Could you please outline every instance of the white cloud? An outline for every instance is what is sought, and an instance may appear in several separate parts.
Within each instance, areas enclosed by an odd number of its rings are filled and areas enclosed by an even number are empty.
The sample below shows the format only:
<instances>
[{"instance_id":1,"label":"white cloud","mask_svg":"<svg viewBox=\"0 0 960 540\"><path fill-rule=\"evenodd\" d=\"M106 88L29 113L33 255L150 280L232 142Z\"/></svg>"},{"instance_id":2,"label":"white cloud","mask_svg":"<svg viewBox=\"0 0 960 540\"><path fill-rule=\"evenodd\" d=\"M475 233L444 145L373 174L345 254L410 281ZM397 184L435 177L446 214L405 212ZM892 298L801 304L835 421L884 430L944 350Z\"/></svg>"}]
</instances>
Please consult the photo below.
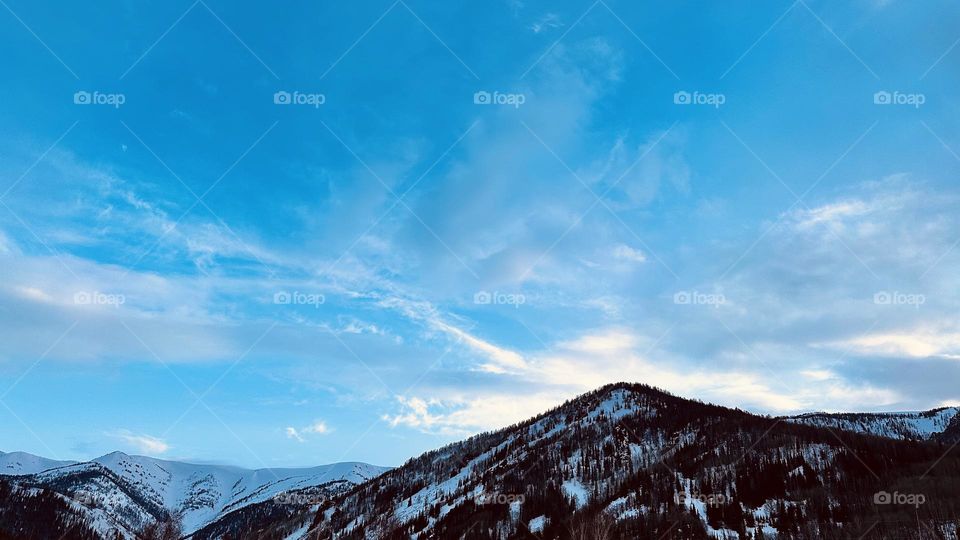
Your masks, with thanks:
<instances>
[{"instance_id":1,"label":"white cloud","mask_svg":"<svg viewBox=\"0 0 960 540\"><path fill-rule=\"evenodd\" d=\"M641 382L683 395L735 405L751 404L764 409L791 410L802 407L804 402L791 395L791 389L772 389L771 384L782 386L779 381L763 374L739 370L715 369L700 367L683 369L667 358L657 360L647 352L656 343L620 328L611 328L586 334L575 340L559 343L532 361L535 367L528 377L532 380L574 389L579 393L613 382L628 381Z\"/></svg>"},{"instance_id":2,"label":"white cloud","mask_svg":"<svg viewBox=\"0 0 960 540\"><path fill-rule=\"evenodd\" d=\"M321 420L318 420L302 430L306 433L322 434L326 434L330 432L329 428L325 422Z\"/></svg>"},{"instance_id":3,"label":"white cloud","mask_svg":"<svg viewBox=\"0 0 960 540\"><path fill-rule=\"evenodd\" d=\"M483 430L495 429L529 418L580 394L614 382L641 382L686 397L762 412L782 414L811 410L863 410L867 403L872 408L901 403L902 397L899 392L867 383L848 381L832 371L824 369L798 369L795 373L780 366L752 365L734 369L687 362L669 353L655 352L657 341L622 328L613 327L589 332L573 340L559 342L529 356L516 371L500 374L506 387L522 389L514 392L497 389L458 389L451 392L440 389L432 396L397 397L399 411L382 416L391 426L405 426L425 432L459 436Z\"/></svg>"},{"instance_id":4,"label":"white cloud","mask_svg":"<svg viewBox=\"0 0 960 540\"><path fill-rule=\"evenodd\" d=\"M807 370L802 370L798 373L812 380L817 381L823 381L832 379L837 376L829 370L824 370L811 369Z\"/></svg>"},{"instance_id":5,"label":"white cloud","mask_svg":"<svg viewBox=\"0 0 960 540\"><path fill-rule=\"evenodd\" d=\"M398 296L392 296L381 300L380 305L398 310L409 318L426 324L428 328L441 332L456 342L466 345L470 349L484 356L490 361L480 366L481 370L493 373L501 373L514 372L524 369L526 365L522 355L516 352L493 344L443 320L441 313L437 308L428 302L412 300Z\"/></svg>"},{"instance_id":6,"label":"white cloud","mask_svg":"<svg viewBox=\"0 0 960 540\"><path fill-rule=\"evenodd\" d=\"M623 244L622 244L615 247L613 251L613 256L618 259L634 263L642 263L647 260L646 256L642 251Z\"/></svg>"},{"instance_id":7,"label":"white cloud","mask_svg":"<svg viewBox=\"0 0 960 540\"><path fill-rule=\"evenodd\" d=\"M400 409L396 414L383 415L383 419L393 427L401 425L413 428L426 433L433 433L451 436L462 436L484 430L494 429L527 419L559 403L563 399L555 393L540 392L535 394L516 394L505 392L468 396L457 396L446 399L397 396Z\"/></svg>"},{"instance_id":8,"label":"white cloud","mask_svg":"<svg viewBox=\"0 0 960 540\"><path fill-rule=\"evenodd\" d=\"M122 440L136 451L151 456L162 454L166 452L170 449L170 445L165 441L159 438L143 434L137 434L133 433L128 430L122 429L110 434L111 436Z\"/></svg>"},{"instance_id":9,"label":"white cloud","mask_svg":"<svg viewBox=\"0 0 960 540\"><path fill-rule=\"evenodd\" d=\"M22 286L15 289L19 294L25 298L41 302L50 303L56 302L56 300L42 289L36 287Z\"/></svg>"},{"instance_id":10,"label":"white cloud","mask_svg":"<svg viewBox=\"0 0 960 540\"><path fill-rule=\"evenodd\" d=\"M437 321L436 326L463 342L473 349L487 356L491 361L480 366L481 370L493 373L505 373L518 371L527 368L526 363L519 353L495 345L472 335L467 332L453 326Z\"/></svg>"},{"instance_id":11,"label":"white cloud","mask_svg":"<svg viewBox=\"0 0 960 540\"><path fill-rule=\"evenodd\" d=\"M913 358L925 358L937 356L949 358L960 359L960 333L950 330L920 327L908 330L872 333L852 339L833 343L834 346L838 346L860 355L876 355L895 356Z\"/></svg>"},{"instance_id":12,"label":"white cloud","mask_svg":"<svg viewBox=\"0 0 960 540\"><path fill-rule=\"evenodd\" d=\"M500 374L526 390L516 393L493 390L460 391L447 398L398 397L400 412L383 417L393 426L403 425L426 432L458 435L502 427L529 418L582 393L612 382L642 382L690 397L707 398L734 405L749 403L776 410L795 410L805 405L802 401L771 389L762 377L747 373L698 370L687 372L671 369L666 361L658 363L643 358L637 351L649 342L623 329L614 328L586 334L577 339L560 343L533 356L515 371Z\"/></svg>"},{"instance_id":13,"label":"white cloud","mask_svg":"<svg viewBox=\"0 0 960 540\"><path fill-rule=\"evenodd\" d=\"M291 426L284 428L284 432L287 438L295 440L301 443L306 442L306 434L325 435L331 432L331 430L324 420L317 420L309 425L299 429Z\"/></svg>"},{"instance_id":14,"label":"white cloud","mask_svg":"<svg viewBox=\"0 0 960 540\"><path fill-rule=\"evenodd\" d=\"M0 255L7 254L17 251L17 248L13 241L0 229Z\"/></svg>"},{"instance_id":15,"label":"white cloud","mask_svg":"<svg viewBox=\"0 0 960 540\"><path fill-rule=\"evenodd\" d=\"M827 204L820 207L796 210L791 216L795 221L798 228L807 229L823 224L836 226L841 224L849 218L859 217L868 213L873 209L863 201L851 200Z\"/></svg>"}]
</instances>

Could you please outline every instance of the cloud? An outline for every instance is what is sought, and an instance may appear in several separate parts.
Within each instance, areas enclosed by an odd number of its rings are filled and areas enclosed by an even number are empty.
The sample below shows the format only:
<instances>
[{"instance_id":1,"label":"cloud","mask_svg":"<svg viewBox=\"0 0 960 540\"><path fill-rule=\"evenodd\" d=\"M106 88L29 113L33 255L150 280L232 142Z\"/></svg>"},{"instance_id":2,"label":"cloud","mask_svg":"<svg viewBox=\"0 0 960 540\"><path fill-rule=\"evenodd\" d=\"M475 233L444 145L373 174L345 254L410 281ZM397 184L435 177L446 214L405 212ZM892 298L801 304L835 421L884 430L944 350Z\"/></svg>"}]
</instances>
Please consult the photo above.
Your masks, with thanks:
<instances>
[{"instance_id":1,"label":"cloud","mask_svg":"<svg viewBox=\"0 0 960 540\"><path fill-rule=\"evenodd\" d=\"M287 438L295 440L298 442L302 443L306 442L306 435L310 434L319 435L324 435L328 434L332 431L325 422L321 420L317 420L310 424L300 429L289 426L283 429Z\"/></svg>"},{"instance_id":2,"label":"cloud","mask_svg":"<svg viewBox=\"0 0 960 540\"><path fill-rule=\"evenodd\" d=\"M816 208L796 210L791 216L799 229L808 229L820 225L840 226L845 220L863 216L872 210L864 201L854 200L827 204Z\"/></svg>"},{"instance_id":3,"label":"cloud","mask_svg":"<svg viewBox=\"0 0 960 540\"><path fill-rule=\"evenodd\" d=\"M790 389L783 388L776 379L748 371L715 369L699 366L688 369L680 369L677 363L670 361L669 355L651 353L651 347L656 345L650 339L620 328L612 328L586 334L574 340L558 343L550 350L540 354L534 362L535 368L528 378L573 390L578 393L609 383L623 381L638 381L681 394L733 405L740 404L775 410L792 410L802 407L805 403L790 394ZM668 356L657 361L656 356ZM770 385L778 385L775 391Z\"/></svg>"},{"instance_id":4,"label":"cloud","mask_svg":"<svg viewBox=\"0 0 960 540\"><path fill-rule=\"evenodd\" d=\"M121 440L136 451L146 455L153 456L166 453L170 449L170 445L165 441L159 438L144 434L137 434L125 429L120 429L108 435Z\"/></svg>"},{"instance_id":5,"label":"cloud","mask_svg":"<svg viewBox=\"0 0 960 540\"><path fill-rule=\"evenodd\" d=\"M782 414L811 410L862 410L865 403L881 408L901 402L903 397L898 391L871 384L851 382L831 370L812 368L799 369L794 376L780 366L753 365L738 369L714 367L701 363L692 364L670 353L655 350L658 340L617 327L588 332L573 340L561 341L529 355L521 370L497 374L500 386L455 389L437 388L432 396L398 396L397 411L381 416L392 427L403 426L427 433L457 436L500 428L536 415L571 398L606 384L625 381L645 383L679 395L729 406Z\"/></svg>"},{"instance_id":6,"label":"cloud","mask_svg":"<svg viewBox=\"0 0 960 540\"><path fill-rule=\"evenodd\" d=\"M302 430L306 433L321 434L319 435L327 434L331 431L325 422L321 420L317 420L312 424Z\"/></svg>"},{"instance_id":7,"label":"cloud","mask_svg":"<svg viewBox=\"0 0 960 540\"><path fill-rule=\"evenodd\" d=\"M305 442L305 440L299 433L296 428L292 427L286 427L284 431L287 437L295 440L299 442Z\"/></svg>"},{"instance_id":8,"label":"cloud","mask_svg":"<svg viewBox=\"0 0 960 540\"><path fill-rule=\"evenodd\" d=\"M657 362L643 357L640 351L649 342L625 330L613 328L586 334L577 339L558 343L549 349L536 353L515 372L498 372L510 385L523 390L513 393L497 389L458 390L448 397L397 397L400 411L382 416L392 426L402 425L430 433L461 434L502 427L535 415L570 398L608 383L624 381L644 382L680 394L737 405L749 403L776 410L793 410L803 406L803 402L770 388L763 378L747 373L710 371L702 369L686 372L671 369L668 362Z\"/></svg>"},{"instance_id":9,"label":"cloud","mask_svg":"<svg viewBox=\"0 0 960 540\"><path fill-rule=\"evenodd\" d=\"M502 373L519 370L525 368L525 362L522 356L516 352L497 346L462 329L444 320L443 316L436 306L424 301L419 301L399 296L390 296L379 301L380 305L397 310L409 318L423 323L429 328L436 331L480 354L490 360L481 365L480 369L494 373Z\"/></svg>"},{"instance_id":10,"label":"cloud","mask_svg":"<svg viewBox=\"0 0 960 540\"><path fill-rule=\"evenodd\" d=\"M544 15L537 21L530 26L530 29L536 34L552 29L562 27L563 25L558 14L553 13L548 13Z\"/></svg>"},{"instance_id":11,"label":"cloud","mask_svg":"<svg viewBox=\"0 0 960 540\"><path fill-rule=\"evenodd\" d=\"M557 396L548 393L524 394L517 394L506 392L498 392L475 397L459 396L447 399L410 397L398 396L399 412L382 415L382 419L392 427L405 426L427 433L458 437L484 430L499 428L528 418L558 404Z\"/></svg>"},{"instance_id":12,"label":"cloud","mask_svg":"<svg viewBox=\"0 0 960 540\"><path fill-rule=\"evenodd\" d=\"M938 356L955 359L960 359L960 331L930 328L916 328L906 332L900 333L893 332L873 333L844 341L831 344L858 355L878 355L913 358L925 358Z\"/></svg>"},{"instance_id":13,"label":"cloud","mask_svg":"<svg viewBox=\"0 0 960 540\"><path fill-rule=\"evenodd\" d=\"M633 263L644 263L647 259L644 253L640 250L631 247L624 244L620 244L615 247L613 251L613 257L617 259Z\"/></svg>"}]
</instances>

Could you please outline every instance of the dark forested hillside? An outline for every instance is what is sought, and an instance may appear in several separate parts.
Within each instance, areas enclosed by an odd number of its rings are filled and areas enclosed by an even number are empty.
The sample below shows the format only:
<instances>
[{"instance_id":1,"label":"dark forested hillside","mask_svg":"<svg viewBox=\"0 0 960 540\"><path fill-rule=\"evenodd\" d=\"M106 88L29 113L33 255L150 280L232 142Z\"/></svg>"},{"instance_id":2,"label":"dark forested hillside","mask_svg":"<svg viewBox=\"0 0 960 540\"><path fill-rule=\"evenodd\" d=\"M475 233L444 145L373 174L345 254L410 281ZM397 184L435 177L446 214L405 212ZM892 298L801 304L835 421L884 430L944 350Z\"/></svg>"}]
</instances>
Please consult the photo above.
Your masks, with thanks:
<instances>
[{"instance_id":1,"label":"dark forested hillside","mask_svg":"<svg viewBox=\"0 0 960 540\"><path fill-rule=\"evenodd\" d=\"M52 491L44 489L34 490L22 490L0 476L0 540L44 540L49 539L72 540L96 540L100 538L63 498Z\"/></svg>"},{"instance_id":2,"label":"dark forested hillside","mask_svg":"<svg viewBox=\"0 0 960 540\"><path fill-rule=\"evenodd\" d=\"M467 539L546 538L955 538L960 515L960 451L942 442L896 440L798 424L682 399L643 385L617 384L585 395L534 419L497 432L483 434L420 456L320 507L309 536L315 538L463 538Z\"/></svg>"}]
</instances>

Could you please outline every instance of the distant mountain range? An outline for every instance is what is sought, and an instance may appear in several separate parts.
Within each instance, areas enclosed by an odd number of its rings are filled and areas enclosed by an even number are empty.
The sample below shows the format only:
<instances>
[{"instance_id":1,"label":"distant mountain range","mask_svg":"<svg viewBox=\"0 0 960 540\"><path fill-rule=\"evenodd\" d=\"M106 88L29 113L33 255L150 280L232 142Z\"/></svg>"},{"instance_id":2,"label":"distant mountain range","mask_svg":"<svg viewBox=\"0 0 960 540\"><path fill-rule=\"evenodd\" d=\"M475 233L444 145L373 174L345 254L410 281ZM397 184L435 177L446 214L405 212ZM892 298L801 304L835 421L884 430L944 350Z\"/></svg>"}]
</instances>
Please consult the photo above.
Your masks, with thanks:
<instances>
[{"instance_id":1,"label":"distant mountain range","mask_svg":"<svg viewBox=\"0 0 960 540\"><path fill-rule=\"evenodd\" d=\"M188 534L240 508L275 499L291 510L299 509L307 522L311 516L305 509L384 472L389 469L362 463L340 463L309 468L284 468L251 470L228 466L190 464L116 452L85 462L56 461L20 452L0 453L0 474L12 476L6 480L12 485L29 492L48 490L60 495L81 521L104 538L122 537L131 538L148 524L178 516L183 532ZM299 512L290 511L290 518Z\"/></svg>"},{"instance_id":2,"label":"distant mountain range","mask_svg":"<svg viewBox=\"0 0 960 540\"><path fill-rule=\"evenodd\" d=\"M421 455L394 469L351 463L304 469L249 470L172 462L115 453L84 463L57 462L22 453L0 454L0 471L13 476L0 476L0 538L45 538L45 533L72 538L132 538L148 524L181 515L183 536L195 539L467 539L744 539L957 538L960 527L960 408L941 408L923 412L868 414L812 414L773 418L685 399L644 385L623 383L605 386L522 423L471 438ZM49 507L46 533L37 524L32 536L16 535L17 508Z\"/></svg>"},{"instance_id":3,"label":"distant mountain range","mask_svg":"<svg viewBox=\"0 0 960 540\"><path fill-rule=\"evenodd\" d=\"M862 433L901 440L939 440L952 443L960 439L960 407L943 407L921 412L871 413L812 413L781 418L786 421L814 426Z\"/></svg>"}]
</instances>

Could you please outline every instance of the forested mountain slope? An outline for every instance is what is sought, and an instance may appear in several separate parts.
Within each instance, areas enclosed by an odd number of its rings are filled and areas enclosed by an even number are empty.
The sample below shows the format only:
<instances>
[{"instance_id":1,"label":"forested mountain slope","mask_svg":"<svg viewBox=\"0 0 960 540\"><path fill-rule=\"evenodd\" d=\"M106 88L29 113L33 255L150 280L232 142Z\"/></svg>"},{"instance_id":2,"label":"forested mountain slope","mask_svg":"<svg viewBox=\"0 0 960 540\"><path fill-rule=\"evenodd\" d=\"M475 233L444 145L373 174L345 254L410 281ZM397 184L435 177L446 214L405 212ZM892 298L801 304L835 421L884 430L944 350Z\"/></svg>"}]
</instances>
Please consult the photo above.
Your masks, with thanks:
<instances>
[{"instance_id":1,"label":"forested mountain slope","mask_svg":"<svg viewBox=\"0 0 960 540\"><path fill-rule=\"evenodd\" d=\"M349 539L372 538L693 538L875 538L912 537L955 538L960 511L960 452L942 443L889 439L798 424L680 398L644 385L615 384L585 395L526 422L426 453L322 506L307 537Z\"/></svg>"}]
</instances>

